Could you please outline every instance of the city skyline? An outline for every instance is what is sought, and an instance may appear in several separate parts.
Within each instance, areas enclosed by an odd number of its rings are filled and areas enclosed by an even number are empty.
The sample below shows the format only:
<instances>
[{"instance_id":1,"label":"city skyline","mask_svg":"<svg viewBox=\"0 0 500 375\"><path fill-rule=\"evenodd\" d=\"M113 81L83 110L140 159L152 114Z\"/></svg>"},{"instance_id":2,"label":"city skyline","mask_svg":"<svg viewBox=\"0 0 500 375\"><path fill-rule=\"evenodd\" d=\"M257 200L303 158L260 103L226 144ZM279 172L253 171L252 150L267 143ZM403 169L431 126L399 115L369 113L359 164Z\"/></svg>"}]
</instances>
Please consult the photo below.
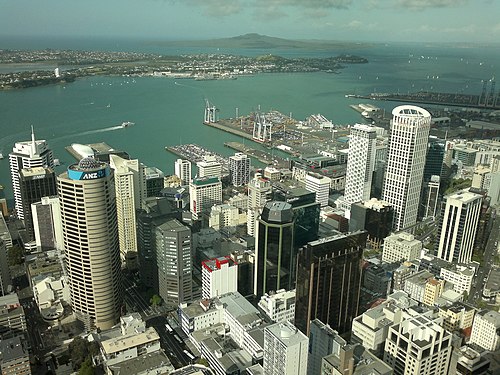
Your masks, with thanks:
<instances>
[{"instance_id":1,"label":"city skyline","mask_svg":"<svg viewBox=\"0 0 500 375\"><path fill-rule=\"evenodd\" d=\"M128 1L123 2L111 1L104 3L93 0L73 4L65 8L53 0L49 0L42 3L29 0L14 2L1 0L2 11L0 15L0 37L25 36L50 37L133 38L149 40L198 40L236 36L248 33L256 33L290 39L310 39L381 42L497 42L500 35L500 23L497 17L500 12L500 4L490 0L475 2L468 0L455 1L449 0L320 0L307 1L297 0L214 0L206 1L194 0L180 1L168 0L140 2ZM13 14L23 16L13 18Z\"/></svg>"}]
</instances>

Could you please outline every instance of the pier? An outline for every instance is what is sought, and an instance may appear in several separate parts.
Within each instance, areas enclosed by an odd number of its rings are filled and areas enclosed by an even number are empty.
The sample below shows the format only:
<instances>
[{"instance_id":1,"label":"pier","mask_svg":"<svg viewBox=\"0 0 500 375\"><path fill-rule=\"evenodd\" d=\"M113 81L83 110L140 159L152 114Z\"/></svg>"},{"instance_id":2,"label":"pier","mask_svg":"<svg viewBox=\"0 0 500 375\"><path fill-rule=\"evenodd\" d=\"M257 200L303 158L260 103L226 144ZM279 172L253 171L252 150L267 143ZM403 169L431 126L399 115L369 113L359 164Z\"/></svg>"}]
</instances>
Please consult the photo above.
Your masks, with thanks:
<instances>
[{"instance_id":1,"label":"pier","mask_svg":"<svg viewBox=\"0 0 500 375\"><path fill-rule=\"evenodd\" d=\"M279 168L289 168L289 161L285 159L267 152L258 150L248 147L241 143L237 142L226 142L223 146L236 150L256 159L263 164L272 165Z\"/></svg>"},{"instance_id":2,"label":"pier","mask_svg":"<svg viewBox=\"0 0 500 375\"><path fill-rule=\"evenodd\" d=\"M169 146L165 147L166 150L174 154L195 164L203 160L205 156L209 156L210 155L215 157L216 161L220 163L224 172L227 172L229 169L229 160L221 155L215 152L205 148L196 144L182 144L184 145Z\"/></svg>"}]
</instances>

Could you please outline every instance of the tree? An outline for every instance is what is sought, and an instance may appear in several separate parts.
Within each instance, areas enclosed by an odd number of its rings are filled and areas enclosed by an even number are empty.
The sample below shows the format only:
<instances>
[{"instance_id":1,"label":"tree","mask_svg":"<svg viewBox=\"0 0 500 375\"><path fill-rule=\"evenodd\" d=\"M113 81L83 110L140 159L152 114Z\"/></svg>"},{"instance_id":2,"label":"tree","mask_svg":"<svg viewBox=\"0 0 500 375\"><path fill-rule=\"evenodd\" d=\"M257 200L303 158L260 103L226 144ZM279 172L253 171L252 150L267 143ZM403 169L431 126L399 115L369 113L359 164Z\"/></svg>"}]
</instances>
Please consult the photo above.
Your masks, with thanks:
<instances>
[{"instance_id":1,"label":"tree","mask_svg":"<svg viewBox=\"0 0 500 375\"><path fill-rule=\"evenodd\" d=\"M162 301L162 299L158 294L157 296L156 294L151 297L150 302L152 306L156 306L161 305Z\"/></svg>"},{"instance_id":2,"label":"tree","mask_svg":"<svg viewBox=\"0 0 500 375\"><path fill-rule=\"evenodd\" d=\"M91 361L88 357L83 363L79 371L78 370L78 375L94 375L95 373L94 369L92 366Z\"/></svg>"},{"instance_id":3,"label":"tree","mask_svg":"<svg viewBox=\"0 0 500 375\"><path fill-rule=\"evenodd\" d=\"M9 265L12 266L19 265L23 263L24 254L24 250L20 247L16 245L14 246L13 246L8 249L8 253Z\"/></svg>"},{"instance_id":4,"label":"tree","mask_svg":"<svg viewBox=\"0 0 500 375\"><path fill-rule=\"evenodd\" d=\"M69 354L71 358L73 365L74 370L78 370L79 368L83 367L84 363L88 361L88 363L91 367L91 359L99 353L99 345L95 342L89 342L85 340L80 337L76 337L69 345Z\"/></svg>"}]
</instances>

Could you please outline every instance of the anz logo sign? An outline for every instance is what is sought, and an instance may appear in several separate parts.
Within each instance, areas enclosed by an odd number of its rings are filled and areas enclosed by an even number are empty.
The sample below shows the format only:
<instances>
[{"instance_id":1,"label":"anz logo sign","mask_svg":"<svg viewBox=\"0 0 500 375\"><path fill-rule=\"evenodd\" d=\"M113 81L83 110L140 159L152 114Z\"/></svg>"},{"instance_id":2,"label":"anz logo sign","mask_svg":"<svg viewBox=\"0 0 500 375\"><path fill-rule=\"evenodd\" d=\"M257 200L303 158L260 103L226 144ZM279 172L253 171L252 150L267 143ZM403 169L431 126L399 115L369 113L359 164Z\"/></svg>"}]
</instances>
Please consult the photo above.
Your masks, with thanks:
<instances>
[{"instance_id":1,"label":"anz logo sign","mask_svg":"<svg viewBox=\"0 0 500 375\"><path fill-rule=\"evenodd\" d=\"M107 168L85 172L87 171L76 170L72 169L68 169L68 177L72 180L93 180L103 178L109 175L110 171L109 167L105 167Z\"/></svg>"},{"instance_id":2,"label":"anz logo sign","mask_svg":"<svg viewBox=\"0 0 500 375\"><path fill-rule=\"evenodd\" d=\"M105 169L102 169L95 172L84 172L81 177L80 179L83 180L89 180L101 178L105 176Z\"/></svg>"}]
</instances>

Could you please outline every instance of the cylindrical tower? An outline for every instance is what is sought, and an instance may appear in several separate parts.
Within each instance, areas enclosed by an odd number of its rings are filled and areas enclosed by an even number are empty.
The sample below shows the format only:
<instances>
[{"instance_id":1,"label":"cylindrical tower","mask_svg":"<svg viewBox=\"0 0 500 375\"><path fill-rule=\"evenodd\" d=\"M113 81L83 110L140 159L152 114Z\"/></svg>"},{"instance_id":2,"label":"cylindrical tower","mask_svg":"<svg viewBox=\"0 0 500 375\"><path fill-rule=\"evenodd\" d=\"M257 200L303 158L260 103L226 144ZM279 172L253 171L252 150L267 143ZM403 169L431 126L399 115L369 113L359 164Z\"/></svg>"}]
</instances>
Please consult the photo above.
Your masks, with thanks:
<instances>
[{"instance_id":1,"label":"cylindrical tower","mask_svg":"<svg viewBox=\"0 0 500 375\"><path fill-rule=\"evenodd\" d=\"M108 329L118 322L122 303L122 288L114 184L113 174L107 164L90 158L84 158L77 164L71 165L66 172L58 176L58 191L60 203L64 243L66 269L69 281L72 309L78 319L83 322L87 330L95 328Z\"/></svg>"}]
</instances>

